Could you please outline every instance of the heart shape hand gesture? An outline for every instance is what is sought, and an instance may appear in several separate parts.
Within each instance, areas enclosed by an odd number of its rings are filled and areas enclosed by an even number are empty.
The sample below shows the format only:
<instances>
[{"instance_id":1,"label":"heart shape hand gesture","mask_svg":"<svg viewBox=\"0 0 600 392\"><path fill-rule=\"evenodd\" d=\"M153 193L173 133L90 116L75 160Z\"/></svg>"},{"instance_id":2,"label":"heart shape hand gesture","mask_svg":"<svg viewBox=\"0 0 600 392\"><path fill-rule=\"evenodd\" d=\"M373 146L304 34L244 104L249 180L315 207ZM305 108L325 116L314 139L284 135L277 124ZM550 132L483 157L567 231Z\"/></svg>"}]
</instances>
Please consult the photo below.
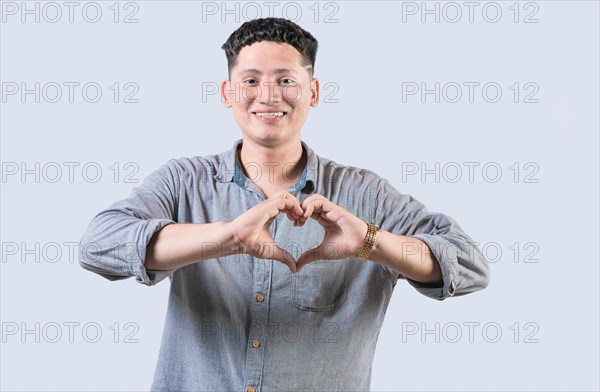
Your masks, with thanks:
<instances>
[{"instance_id":1,"label":"heart shape hand gesture","mask_svg":"<svg viewBox=\"0 0 600 392\"><path fill-rule=\"evenodd\" d=\"M240 253L246 253L260 258L277 260L287 265L292 272L298 272L307 264L316 260L336 260L356 256L362 246L367 230L366 223L343 208L333 203L321 195L312 195L302 203L287 191L276 194L245 212L230 223L234 242ZM303 253L297 261L290 253L276 245L268 229L275 218L283 211L296 227L301 227L310 218L315 219L325 230L324 238L320 245Z\"/></svg>"}]
</instances>

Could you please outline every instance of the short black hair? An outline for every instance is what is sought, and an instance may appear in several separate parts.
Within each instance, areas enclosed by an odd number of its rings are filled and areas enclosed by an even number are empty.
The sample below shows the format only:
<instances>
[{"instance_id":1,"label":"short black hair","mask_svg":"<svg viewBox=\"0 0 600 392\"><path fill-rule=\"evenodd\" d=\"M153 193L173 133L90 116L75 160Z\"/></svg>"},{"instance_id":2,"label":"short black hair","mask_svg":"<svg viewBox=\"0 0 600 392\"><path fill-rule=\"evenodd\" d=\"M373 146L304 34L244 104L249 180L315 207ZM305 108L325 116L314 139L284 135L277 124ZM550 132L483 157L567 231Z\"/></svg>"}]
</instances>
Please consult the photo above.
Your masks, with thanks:
<instances>
[{"instance_id":1,"label":"short black hair","mask_svg":"<svg viewBox=\"0 0 600 392\"><path fill-rule=\"evenodd\" d=\"M318 41L308 32L293 22L283 18L278 18L271 17L267 18L260 18L245 22L238 29L233 32L221 48L225 51L228 64L228 68L230 75L232 69L237 63L237 58L242 48L257 42L265 41L269 41L289 44L301 53L303 67L311 65L311 75L314 71Z\"/></svg>"}]
</instances>

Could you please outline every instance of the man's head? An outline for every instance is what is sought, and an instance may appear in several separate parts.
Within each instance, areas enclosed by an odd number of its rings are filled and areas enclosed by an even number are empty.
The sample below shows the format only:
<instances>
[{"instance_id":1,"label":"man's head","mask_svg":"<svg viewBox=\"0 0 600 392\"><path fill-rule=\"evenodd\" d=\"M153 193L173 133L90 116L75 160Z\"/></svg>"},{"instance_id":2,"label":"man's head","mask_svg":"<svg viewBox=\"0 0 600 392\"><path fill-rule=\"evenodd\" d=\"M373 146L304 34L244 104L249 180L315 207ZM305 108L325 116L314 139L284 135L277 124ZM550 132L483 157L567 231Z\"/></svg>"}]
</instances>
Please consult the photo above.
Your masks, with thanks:
<instances>
[{"instance_id":1,"label":"man's head","mask_svg":"<svg viewBox=\"0 0 600 392\"><path fill-rule=\"evenodd\" d=\"M311 77L314 71L318 42L310 33L306 31L296 24L286 19L280 18L261 18L246 22L233 32L221 48L225 51L230 75L233 67L237 65L238 56L241 50L246 46L251 45L257 42L266 41L286 43L292 46L300 53L303 66L310 66Z\"/></svg>"},{"instance_id":2,"label":"man's head","mask_svg":"<svg viewBox=\"0 0 600 392\"><path fill-rule=\"evenodd\" d=\"M306 119L310 106L316 106L318 102L319 84L313 73L317 42L312 35L290 21L276 18L266 18L246 22L230 36L227 42L223 47L226 51L229 65L229 79L224 81L221 88L225 106L232 109L234 116L244 135L244 141L256 145L284 148L299 144L301 128Z\"/></svg>"}]
</instances>

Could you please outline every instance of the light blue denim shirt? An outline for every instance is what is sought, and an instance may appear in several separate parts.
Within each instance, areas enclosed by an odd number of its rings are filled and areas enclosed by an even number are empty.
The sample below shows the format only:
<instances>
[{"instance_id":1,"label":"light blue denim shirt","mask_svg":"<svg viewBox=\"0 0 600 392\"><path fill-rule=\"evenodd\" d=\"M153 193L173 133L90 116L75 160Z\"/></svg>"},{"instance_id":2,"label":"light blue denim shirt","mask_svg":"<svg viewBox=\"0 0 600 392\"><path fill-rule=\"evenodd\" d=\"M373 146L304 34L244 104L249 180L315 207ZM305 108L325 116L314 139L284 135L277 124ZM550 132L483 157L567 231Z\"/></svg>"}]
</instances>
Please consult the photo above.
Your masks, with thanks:
<instances>
[{"instance_id":1,"label":"light blue denim shirt","mask_svg":"<svg viewBox=\"0 0 600 392\"><path fill-rule=\"evenodd\" d=\"M128 198L117 202L93 218L80 243L80 262L83 267L114 281L133 276L146 286L170 277L170 291L167 315L152 390L189 391L290 391L369 390L372 364L377 340L387 307L400 274L379 264L352 259L314 262L295 275L281 262L239 255L208 260L170 271L151 271L144 268L146 246L154 233L170 223L203 223L232 220L266 198L257 187L239 168L235 152L240 145L238 140L232 150L213 156L173 159L146 178ZM444 283L438 287L406 280L421 293L438 300L483 289L488 283L488 266L480 252L455 221L445 215L429 213L421 203L395 189L387 182L368 170L343 166L318 156L303 143L307 156L307 165L299 181L288 190L301 201L313 193L320 194L366 221L375 223L384 230L421 239L430 247L440 264ZM311 218L302 228L294 227L283 213L271 224L270 231L276 242L296 257L322 242L323 228Z\"/></svg>"}]
</instances>

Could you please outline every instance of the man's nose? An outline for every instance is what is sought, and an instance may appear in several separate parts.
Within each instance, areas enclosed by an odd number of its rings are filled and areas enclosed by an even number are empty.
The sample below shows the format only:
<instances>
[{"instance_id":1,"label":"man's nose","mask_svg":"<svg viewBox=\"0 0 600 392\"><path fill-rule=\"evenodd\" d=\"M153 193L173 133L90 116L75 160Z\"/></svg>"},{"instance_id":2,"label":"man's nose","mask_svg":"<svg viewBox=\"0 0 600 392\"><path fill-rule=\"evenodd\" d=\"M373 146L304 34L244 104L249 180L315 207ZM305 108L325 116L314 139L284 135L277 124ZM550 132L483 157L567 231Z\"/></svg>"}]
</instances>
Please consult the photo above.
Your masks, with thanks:
<instances>
[{"instance_id":1,"label":"man's nose","mask_svg":"<svg viewBox=\"0 0 600 392\"><path fill-rule=\"evenodd\" d=\"M260 90L257 99L258 102L266 104L271 104L281 102L282 96L282 87L276 82L263 82L260 86Z\"/></svg>"}]
</instances>

